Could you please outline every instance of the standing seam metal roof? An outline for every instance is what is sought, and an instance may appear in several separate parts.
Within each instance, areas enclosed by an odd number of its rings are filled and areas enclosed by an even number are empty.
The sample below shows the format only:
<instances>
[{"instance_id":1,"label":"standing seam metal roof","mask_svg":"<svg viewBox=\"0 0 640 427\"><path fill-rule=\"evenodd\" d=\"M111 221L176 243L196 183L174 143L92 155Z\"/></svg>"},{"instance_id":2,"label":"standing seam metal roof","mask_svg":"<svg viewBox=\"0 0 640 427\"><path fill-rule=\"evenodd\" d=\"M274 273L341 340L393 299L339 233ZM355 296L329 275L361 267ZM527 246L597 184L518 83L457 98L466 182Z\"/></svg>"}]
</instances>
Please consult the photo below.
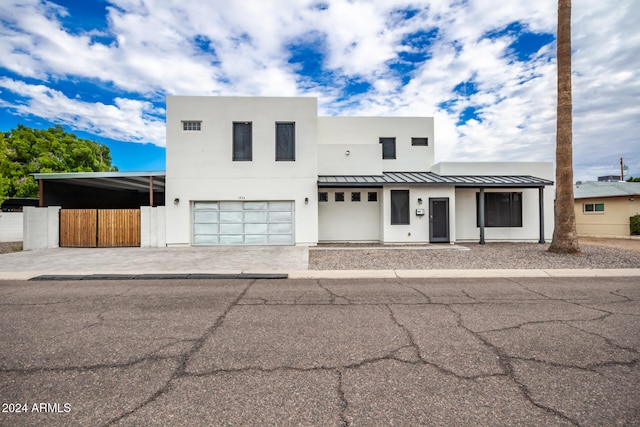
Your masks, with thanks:
<instances>
[{"instance_id":1,"label":"standing seam metal roof","mask_svg":"<svg viewBox=\"0 0 640 427\"><path fill-rule=\"evenodd\" d=\"M553 181L527 175L493 175L489 176L479 175L465 175L445 176L430 172L386 172L381 175L323 175L318 178L318 187L333 187L359 186L366 187L389 185L452 185L456 187L541 187L553 185Z\"/></svg>"}]
</instances>

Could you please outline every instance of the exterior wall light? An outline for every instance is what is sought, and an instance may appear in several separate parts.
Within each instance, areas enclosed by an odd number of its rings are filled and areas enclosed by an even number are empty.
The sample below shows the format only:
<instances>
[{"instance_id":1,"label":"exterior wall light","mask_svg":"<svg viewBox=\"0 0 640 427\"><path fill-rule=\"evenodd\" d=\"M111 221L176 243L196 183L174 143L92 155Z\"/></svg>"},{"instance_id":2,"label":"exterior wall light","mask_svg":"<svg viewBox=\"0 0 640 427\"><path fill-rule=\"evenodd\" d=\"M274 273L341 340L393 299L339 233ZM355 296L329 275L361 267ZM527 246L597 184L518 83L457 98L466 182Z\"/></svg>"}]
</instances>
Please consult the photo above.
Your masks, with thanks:
<instances>
[{"instance_id":1,"label":"exterior wall light","mask_svg":"<svg viewBox=\"0 0 640 427\"><path fill-rule=\"evenodd\" d=\"M180 201L179 198L175 198L174 201L174 205L178 205Z\"/></svg>"},{"instance_id":2,"label":"exterior wall light","mask_svg":"<svg viewBox=\"0 0 640 427\"><path fill-rule=\"evenodd\" d=\"M309 202L309 198L307 197L306 196L304 202L305 200L305 204L306 206Z\"/></svg>"},{"instance_id":3,"label":"exterior wall light","mask_svg":"<svg viewBox=\"0 0 640 427\"><path fill-rule=\"evenodd\" d=\"M346 150L345 153L345 155L349 156L350 154L350 150Z\"/></svg>"},{"instance_id":4,"label":"exterior wall light","mask_svg":"<svg viewBox=\"0 0 640 427\"><path fill-rule=\"evenodd\" d=\"M423 201L422 198L418 198L418 204L421 205L422 205Z\"/></svg>"}]
</instances>

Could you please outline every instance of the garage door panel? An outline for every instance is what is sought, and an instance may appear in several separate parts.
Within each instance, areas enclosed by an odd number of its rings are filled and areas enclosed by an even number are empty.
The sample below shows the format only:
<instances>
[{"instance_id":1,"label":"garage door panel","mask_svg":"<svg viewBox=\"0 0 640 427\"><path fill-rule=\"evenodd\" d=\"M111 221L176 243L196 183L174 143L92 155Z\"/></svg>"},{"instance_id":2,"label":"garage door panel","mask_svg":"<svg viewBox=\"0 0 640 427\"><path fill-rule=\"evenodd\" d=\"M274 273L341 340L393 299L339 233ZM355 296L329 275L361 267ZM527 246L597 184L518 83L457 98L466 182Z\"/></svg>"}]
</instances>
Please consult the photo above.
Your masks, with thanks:
<instances>
[{"instance_id":1,"label":"garage door panel","mask_svg":"<svg viewBox=\"0 0 640 427\"><path fill-rule=\"evenodd\" d=\"M293 212L294 204L290 201L214 201L210 202L195 202L193 206L193 245L206 245L277 244L294 244Z\"/></svg>"},{"instance_id":2,"label":"garage door panel","mask_svg":"<svg viewBox=\"0 0 640 427\"><path fill-rule=\"evenodd\" d=\"M198 212L199 211L195 212L194 221L196 223L205 223L218 222L219 220L219 213L214 211L215 212L207 211L202 211Z\"/></svg>"},{"instance_id":3,"label":"garage door panel","mask_svg":"<svg viewBox=\"0 0 640 427\"><path fill-rule=\"evenodd\" d=\"M210 245L219 244L219 239L217 235L195 235L194 238L194 244Z\"/></svg>"},{"instance_id":4,"label":"garage door panel","mask_svg":"<svg viewBox=\"0 0 640 427\"><path fill-rule=\"evenodd\" d=\"M268 229L268 225L266 224L245 224L245 233L250 234L266 234L269 232Z\"/></svg>"},{"instance_id":5,"label":"garage door panel","mask_svg":"<svg viewBox=\"0 0 640 427\"><path fill-rule=\"evenodd\" d=\"M263 212L257 211L259 212L245 212L244 215L244 222L249 223L266 223L268 220L267 212Z\"/></svg>"},{"instance_id":6,"label":"garage door panel","mask_svg":"<svg viewBox=\"0 0 640 427\"><path fill-rule=\"evenodd\" d=\"M268 236L266 235L251 235L247 234L246 236L245 234L245 243L248 244L268 244Z\"/></svg>"},{"instance_id":7,"label":"garage door panel","mask_svg":"<svg viewBox=\"0 0 640 427\"><path fill-rule=\"evenodd\" d=\"M229 245L234 244L243 244L244 242L244 236L242 235L220 235L219 238L219 243L224 245L227 244Z\"/></svg>"}]
</instances>

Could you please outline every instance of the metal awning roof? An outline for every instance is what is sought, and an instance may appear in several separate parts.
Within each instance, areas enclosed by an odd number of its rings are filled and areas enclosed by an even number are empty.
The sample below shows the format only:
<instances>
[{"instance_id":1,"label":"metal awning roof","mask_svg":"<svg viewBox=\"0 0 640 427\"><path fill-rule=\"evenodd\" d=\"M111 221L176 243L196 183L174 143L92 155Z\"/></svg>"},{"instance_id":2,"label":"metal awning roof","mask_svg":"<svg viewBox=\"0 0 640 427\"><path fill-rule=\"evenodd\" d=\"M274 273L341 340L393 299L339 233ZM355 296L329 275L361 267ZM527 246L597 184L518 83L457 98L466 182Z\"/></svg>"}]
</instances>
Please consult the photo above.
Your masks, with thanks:
<instances>
[{"instance_id":1,"label":"metal awning roof","mask_svg":"<svg viewBox=\"0 0 640 427\"><path fill-rule=\"evenodd\" d=\"M148 192L150 187L150 178L153 178L153 191L160 192L164 191L165 185L166 171L152 171L150 172L81 172L59 173L38 173L32 174L36 180L43 180L51 182L55 182L99 188L122 190L132 190L140 192Z\"/></svg>"},{"instance_id":2,"label":"metal awning roof","mask_svg":"<svg viewBox=\"0 0 640 427\"><path fill-rule=\"evenodd\" d=\"M445 176L436 174L432 172L386 172L381 175L323 175L318 178L318 187L381 187L385 185L438 185L479 188L496 187L536 188L553 185L553 181L527 175L465 175Z\"/></svg>"}]
</instances>

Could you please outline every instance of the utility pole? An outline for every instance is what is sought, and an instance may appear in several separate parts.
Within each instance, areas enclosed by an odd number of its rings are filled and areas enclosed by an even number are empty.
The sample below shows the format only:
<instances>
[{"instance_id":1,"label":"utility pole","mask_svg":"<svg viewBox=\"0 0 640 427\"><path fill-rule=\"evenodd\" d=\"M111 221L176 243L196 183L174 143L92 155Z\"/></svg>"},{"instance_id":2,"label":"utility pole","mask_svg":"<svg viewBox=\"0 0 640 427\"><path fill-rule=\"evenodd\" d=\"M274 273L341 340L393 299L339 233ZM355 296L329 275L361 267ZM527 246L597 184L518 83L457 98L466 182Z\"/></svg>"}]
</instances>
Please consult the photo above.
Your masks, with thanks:
<instances>
[{"instance_id":1,"label":"utility pole","mask_svg":"<svg viewBox=\"0 0 640 427\"><path fill-rule=\"evenodd\" d=\"M621 176L621 181L625 181L624 176L624 174L623 159L621 156L620 160Z\"/></svg>"}]
</instances>

